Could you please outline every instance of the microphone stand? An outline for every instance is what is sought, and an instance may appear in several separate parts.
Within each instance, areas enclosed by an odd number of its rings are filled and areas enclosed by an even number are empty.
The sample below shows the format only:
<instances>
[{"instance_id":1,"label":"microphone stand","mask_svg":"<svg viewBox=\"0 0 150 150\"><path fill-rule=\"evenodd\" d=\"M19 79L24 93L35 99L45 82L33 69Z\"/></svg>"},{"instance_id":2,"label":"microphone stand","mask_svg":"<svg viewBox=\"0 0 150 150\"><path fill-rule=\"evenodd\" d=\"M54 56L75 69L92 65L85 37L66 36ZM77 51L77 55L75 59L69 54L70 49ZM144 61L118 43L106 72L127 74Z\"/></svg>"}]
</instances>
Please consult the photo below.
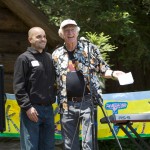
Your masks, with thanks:
<instances>
[{"instance_id":1,"label":"microphone stand","mask_svg":"<svg viewBox=\"0 0 150 150\"><path fill-rule=\"evenodd\" d=\"M108 118L104 110L103 105L101 102L104 100L100 97L101 101L97 101L97 103L101 109L103 113L105 118L106 118L107 123L113 135L116 140L116 142L117 142L120 149L121 150L122 150L122 147L116 134L114 130L111 125L109 118L109 116Z\"/></svg>"},{"instance_id":2,"label":"microphone stand","mask_svg":"<svg viewBox=\"0 0 150 150\"><path fill-rule=\"evenodd\" d=\"M97 108L95 104L95 108L94 105L93 92L95 92L94 89L95 91L94 87L91 82L92 72L90 68L90 56L89 43L91 43L87 40L86 40L88 48L88 59L89 65L88 63L89 75L90 89L91 101L92 105L91 112L92 130L92 147L93 149L91 150L98 150L97 139L97 115L96 116L97 112ZM104 117L105 117L109 127L113 135L117 142L120 149L121 150L122 150L121 144L120 143L113 128L111 127L110 122L110 121L107 116L104 110L102 102L103 102L103 101L102 97L100 97L96 99L98 105L101 109L104 115ZM96 124L96 128L95 126ZM101 100L98 100L99 99Z\"/></svg>"},{"instance_id":3,"label":"microphone stand","mask_svg":"<svg viewBox=\"0 0 150 150\"><path fill-rule=\"evenodd\" d=\"M89 65L88 63L89 74L90 88L90 94L92 107L91 108L91 118L92 132L92 150L98 150L97 135L97 109L96 105L94 108L94 104L93 93L91 80L92 74L92 72L90 68L90 56L89 43L90 43L87 39L86 41L88 45L87 44L88 48L88 59ZM96 124L96 128L95 126Z\"/></svg>"}]
</instances>

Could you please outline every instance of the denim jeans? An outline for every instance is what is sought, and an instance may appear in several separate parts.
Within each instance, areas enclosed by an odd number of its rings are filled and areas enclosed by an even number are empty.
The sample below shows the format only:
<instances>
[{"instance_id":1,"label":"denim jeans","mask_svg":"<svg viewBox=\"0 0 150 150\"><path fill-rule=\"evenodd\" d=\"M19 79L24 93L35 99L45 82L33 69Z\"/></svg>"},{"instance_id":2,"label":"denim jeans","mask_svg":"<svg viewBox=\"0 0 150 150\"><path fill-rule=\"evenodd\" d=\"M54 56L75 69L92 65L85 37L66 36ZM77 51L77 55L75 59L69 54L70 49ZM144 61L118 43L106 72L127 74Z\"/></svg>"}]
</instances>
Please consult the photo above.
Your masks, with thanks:
<instances>
[{"instance_id":1,"label":"denim jeans","mask_svg":"<svg viewBox=\"0 0 150 150\"><path fill-rule=\"evenodd\" d=\"M80 102L76 102L68 101L68 105L69 107L68 111L64 111L62 115L61 116L62 134L62 135L64 142L64 149L67 150L80 150L79 131L80 123L81 121L82 127L82 149L85 150L92 150L92 133L91 116L91 100L87 100L87 101Z\"/></svg>"},{"instance_id":2,"label":"denim jeans","mask_svg":"<svg viewBox=\"0 0 150 150\"><path fill-rule=\"evenodd\" d=\"M20 130L20 134L21 150L54 150L54 142L55 144L54 137L54 119L53 110L52 106L44 106L34 105L33 107L36 109L39 115L38 116L38 122L34 122L29 119L25 111L21 110L21 115Z\"/></svg>"}]
</instances>

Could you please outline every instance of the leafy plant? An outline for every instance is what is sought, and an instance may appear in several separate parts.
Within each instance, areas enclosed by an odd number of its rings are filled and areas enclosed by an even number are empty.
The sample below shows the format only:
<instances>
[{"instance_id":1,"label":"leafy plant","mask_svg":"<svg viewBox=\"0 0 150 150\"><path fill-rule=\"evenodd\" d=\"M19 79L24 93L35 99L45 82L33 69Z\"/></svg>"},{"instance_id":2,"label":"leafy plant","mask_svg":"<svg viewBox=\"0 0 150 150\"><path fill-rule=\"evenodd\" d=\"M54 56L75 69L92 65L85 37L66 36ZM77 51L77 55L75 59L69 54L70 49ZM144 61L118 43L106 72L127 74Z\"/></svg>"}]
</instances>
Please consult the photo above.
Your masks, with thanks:
<instances>
[{"instance_id":1,"label":"leafy plant","mask_svg":"<svg viewBox=\"0 0 150 150\"><path fill-rule=\"evenodd\" d=\"M100 53L101 52L103 57L107 63L109 63L109 59L110 59L109 53L115 51L116 48L117 50L117 47L113 45L110 44L109 39L112 38L108 35L104 35L104 34L103 32L99 34L96 33L86 32L86 36L93 44L98 45L96 46L100 49Z\"/></svg>"}]
</instances>

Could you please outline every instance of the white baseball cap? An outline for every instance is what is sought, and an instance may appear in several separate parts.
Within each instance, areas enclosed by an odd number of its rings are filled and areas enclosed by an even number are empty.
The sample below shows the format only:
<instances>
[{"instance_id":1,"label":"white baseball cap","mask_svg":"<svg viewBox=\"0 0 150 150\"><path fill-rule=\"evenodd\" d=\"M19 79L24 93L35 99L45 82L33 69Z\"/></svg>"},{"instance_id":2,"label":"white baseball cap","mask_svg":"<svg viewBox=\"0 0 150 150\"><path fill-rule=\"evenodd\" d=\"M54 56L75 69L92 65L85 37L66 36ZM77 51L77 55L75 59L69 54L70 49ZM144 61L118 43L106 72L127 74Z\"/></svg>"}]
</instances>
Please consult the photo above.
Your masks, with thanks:
<instances>
[{"instance_id":1,"label":"white baseball cap","mask_svg":"<svg viewBox=\"0 0 150 150\"><path fill-rule=\"evenodd\" d=\"M77 24L74 20L68 19L66 20L65 20L61 23L60 28L62 28L66 26L67 25L73 25L77 26Z\"/></svg>"}]
</instances>

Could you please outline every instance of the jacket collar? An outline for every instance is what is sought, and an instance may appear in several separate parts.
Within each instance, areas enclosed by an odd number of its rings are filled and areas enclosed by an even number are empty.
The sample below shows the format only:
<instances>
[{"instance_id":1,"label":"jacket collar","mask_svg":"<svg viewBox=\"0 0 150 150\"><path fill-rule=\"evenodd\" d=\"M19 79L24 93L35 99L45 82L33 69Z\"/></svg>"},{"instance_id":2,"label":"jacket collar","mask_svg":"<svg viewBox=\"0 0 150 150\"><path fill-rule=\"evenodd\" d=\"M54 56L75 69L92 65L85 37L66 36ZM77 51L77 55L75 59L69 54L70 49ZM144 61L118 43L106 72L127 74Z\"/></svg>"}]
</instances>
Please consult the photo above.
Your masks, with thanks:
<instances>
[{"instance_id":1,"label":"jacket collar","mask_svg":"<svg viewBox=\"0 0 150 150\"><path fill-rule=\"evenodd\" d=\"M39 52L35 49L31 47L28 47L27 50L28 51L32 53L33 54L39 54ZM46 51L44 49L42 53Z\"/></svg>"},{"instance_id":2,"label":"jacket collar","mask_svg":"<svg viewBox=\"0 0 150 150\"><path fill-rule=\"evenodd\" d=\"M80 41L77 42L77 46L74 51L75 52L76 52L81 48L82 48ZM66 53L67 53L67 49L65 44L64 42L63 48L63 52Z\"/></svg>"}]
</instances>

